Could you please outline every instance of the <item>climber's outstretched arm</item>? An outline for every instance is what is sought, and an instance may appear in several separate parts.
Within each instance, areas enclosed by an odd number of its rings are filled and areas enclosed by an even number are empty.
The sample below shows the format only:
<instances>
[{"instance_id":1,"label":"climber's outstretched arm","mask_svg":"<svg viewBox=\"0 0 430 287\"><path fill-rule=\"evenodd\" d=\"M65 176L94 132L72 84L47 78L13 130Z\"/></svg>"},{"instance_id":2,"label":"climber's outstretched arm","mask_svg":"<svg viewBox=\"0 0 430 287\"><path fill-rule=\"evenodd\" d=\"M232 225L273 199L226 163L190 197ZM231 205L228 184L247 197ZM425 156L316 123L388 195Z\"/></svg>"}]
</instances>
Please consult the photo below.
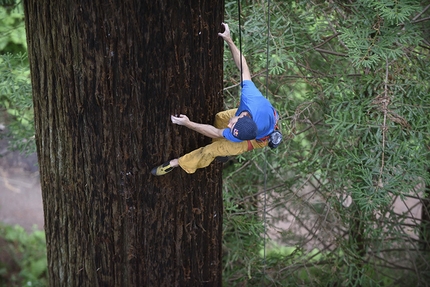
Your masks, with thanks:
<instances>
[{"instance_id":1,"label":"climber's outstretched arm","mask_svg":"<svg viewBox=\"0 0 430 287\"><path fill-rule=\"evenodd\" d=\"M186 115L182 115L176 116L171 115L171 121L175 124L182 125L201 134L210 138L222 138L223 136L223 129L219 129L211 125L206 124L202 124L191 121Z\"/></svg>"},{"instance_id":2,"label":"climber's outstretched arm","mask_svg":"<svg viewBox=\"0 0 430 287\"><path fill-rule=\"evenodd\" d=\"M224 39L224 40L228 45L232 54L234 61L240 72L242 67L243 70L242 73L242 80L251 80L251 78L250 71L244 56L242 54L242 57L240 51L234 43L230 35L230 30L227 24L223 23L222 24L226 30L222 33L218 33L218 35ZM242 58L242 64L240 61L241 57Z\"/></svg>"}]
</instances>

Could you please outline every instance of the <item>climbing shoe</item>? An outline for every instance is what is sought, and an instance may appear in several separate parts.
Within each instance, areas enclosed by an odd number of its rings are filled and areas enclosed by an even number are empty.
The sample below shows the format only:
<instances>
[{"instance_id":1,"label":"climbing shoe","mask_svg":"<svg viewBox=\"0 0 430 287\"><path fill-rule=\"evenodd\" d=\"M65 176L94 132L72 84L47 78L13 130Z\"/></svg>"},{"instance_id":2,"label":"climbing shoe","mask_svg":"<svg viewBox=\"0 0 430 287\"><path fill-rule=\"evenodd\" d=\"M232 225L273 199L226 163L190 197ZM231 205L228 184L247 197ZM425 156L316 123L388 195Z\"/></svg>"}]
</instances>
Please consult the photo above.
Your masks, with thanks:
<instances>
[{"instance_id":1,"label":"climbing shoe","mask_svg":"<svg viewBox=\"0 0 430 287\"><path fill-rule=\"evenodd\" d=\"M167 162L159 166L152 169L151 173L156 176L159 176L164 175L168 173L174 169L174 167L170 166L170 161Z\"/></svg>"}]
</instances>

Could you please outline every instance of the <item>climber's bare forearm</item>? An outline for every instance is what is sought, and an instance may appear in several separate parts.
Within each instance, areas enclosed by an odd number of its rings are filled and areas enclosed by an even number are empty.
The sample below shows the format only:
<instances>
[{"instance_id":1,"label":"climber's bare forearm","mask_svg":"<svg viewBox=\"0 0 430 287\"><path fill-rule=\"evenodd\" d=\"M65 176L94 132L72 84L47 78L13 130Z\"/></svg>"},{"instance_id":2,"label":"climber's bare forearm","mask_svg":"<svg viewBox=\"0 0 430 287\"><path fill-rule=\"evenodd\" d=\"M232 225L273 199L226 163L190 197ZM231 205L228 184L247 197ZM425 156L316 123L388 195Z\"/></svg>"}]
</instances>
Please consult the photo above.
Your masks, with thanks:
<instances>
[{"instance_id":1,"label":"climber's bare forearm","mask_svg":"<svg viewBox=\"0 0 430 287\"><path fill-rule=\"evenodd\" d=\"M222 132L223 134L223 129L219 129L211 125L206 124L202 124L190 121L186 124L186 127L199 133L210 138L219 138L223 137Z\"/></svg>"}]
</instances>

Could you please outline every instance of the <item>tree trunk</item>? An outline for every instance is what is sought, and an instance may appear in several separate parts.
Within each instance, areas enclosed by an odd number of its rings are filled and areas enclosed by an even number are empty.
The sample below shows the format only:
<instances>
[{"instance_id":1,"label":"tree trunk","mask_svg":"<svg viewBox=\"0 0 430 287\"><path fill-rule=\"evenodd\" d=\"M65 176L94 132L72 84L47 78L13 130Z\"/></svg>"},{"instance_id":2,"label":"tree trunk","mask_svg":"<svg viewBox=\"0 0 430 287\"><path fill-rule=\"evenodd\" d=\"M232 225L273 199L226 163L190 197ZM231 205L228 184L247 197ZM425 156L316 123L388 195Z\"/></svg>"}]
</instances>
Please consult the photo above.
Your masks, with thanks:
<instances>
[{"instance_id":1,"label":"tree trunk","mask_svg":"<svg viewBox=\"0 0 430 287\"><path fill-rule=\"evenodd\" d=\"M422 204L421 218L420 235L420 248L421 248L423 252L429 252L430 250L430 185L426 184L424 193L421 200ZM430 173L430 168L426 171Z\"/></svg>"},{"instance_id":2,"label":"tree trunk","mask_svg":"<svg viewBox=\"0 0 430 287\"><path fill-rule=\"evenodd\" d=\"M222 229L221 166L217 163L190 176L179 168L161 178L150 175L150 168L208 143L209 139L170 122L170 114L183 113L198 122L211 123L216 112L222 109L222 62L223 40L216 35L220 31L224 8L224 0L194 0L190 1L162 0L65 1L27 0L24 4L34 102L36 135L44 209L50 286L221 286L221 235Z\"/></svg>"}]
</instances>

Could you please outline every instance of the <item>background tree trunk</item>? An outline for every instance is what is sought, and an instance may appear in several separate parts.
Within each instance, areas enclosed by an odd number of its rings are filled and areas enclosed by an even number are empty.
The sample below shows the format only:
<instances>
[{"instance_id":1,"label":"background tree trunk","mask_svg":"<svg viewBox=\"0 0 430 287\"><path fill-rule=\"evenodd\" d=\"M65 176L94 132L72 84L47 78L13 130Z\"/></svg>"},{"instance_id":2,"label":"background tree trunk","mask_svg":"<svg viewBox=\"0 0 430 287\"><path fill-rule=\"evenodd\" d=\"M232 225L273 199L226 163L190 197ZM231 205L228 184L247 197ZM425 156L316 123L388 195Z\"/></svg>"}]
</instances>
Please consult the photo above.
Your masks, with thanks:
<instances>
[{"instance_id":1,"label":"background tree trunk","mask_svg":"<svg viewBox=\"0 0 430 287\"><path fill-rule=\"evenodd\" d=\"M430 250L430 186L428 183L425 188L423 196L421 199L422 205L421 216L420 237L420 245L421 249L425 252ZM430 173L430 168L429 167L426 171Z\"/></svg>"},{"instance_id":2,"label":"background tree trunk","mask_svg":"<svg viewBox=\"0 0 430 287\"><path fill-rule=\"evenodd\" d=\"M216 112L222 109L222 61L223 41L217 36L223 18L224 0L203 0L181 1L172 0L67 1L29 0L24 1L29 56L33 89L36 135L44 207L50 286L221 286L221 234L222 230L221 165L215 164L190 176L179 168L164 177L154 177L149 173L152 167L208 143L209 139L170 123L170 114L182 113L199 122L211 123Z\"/></svg>"}]
</instances>

